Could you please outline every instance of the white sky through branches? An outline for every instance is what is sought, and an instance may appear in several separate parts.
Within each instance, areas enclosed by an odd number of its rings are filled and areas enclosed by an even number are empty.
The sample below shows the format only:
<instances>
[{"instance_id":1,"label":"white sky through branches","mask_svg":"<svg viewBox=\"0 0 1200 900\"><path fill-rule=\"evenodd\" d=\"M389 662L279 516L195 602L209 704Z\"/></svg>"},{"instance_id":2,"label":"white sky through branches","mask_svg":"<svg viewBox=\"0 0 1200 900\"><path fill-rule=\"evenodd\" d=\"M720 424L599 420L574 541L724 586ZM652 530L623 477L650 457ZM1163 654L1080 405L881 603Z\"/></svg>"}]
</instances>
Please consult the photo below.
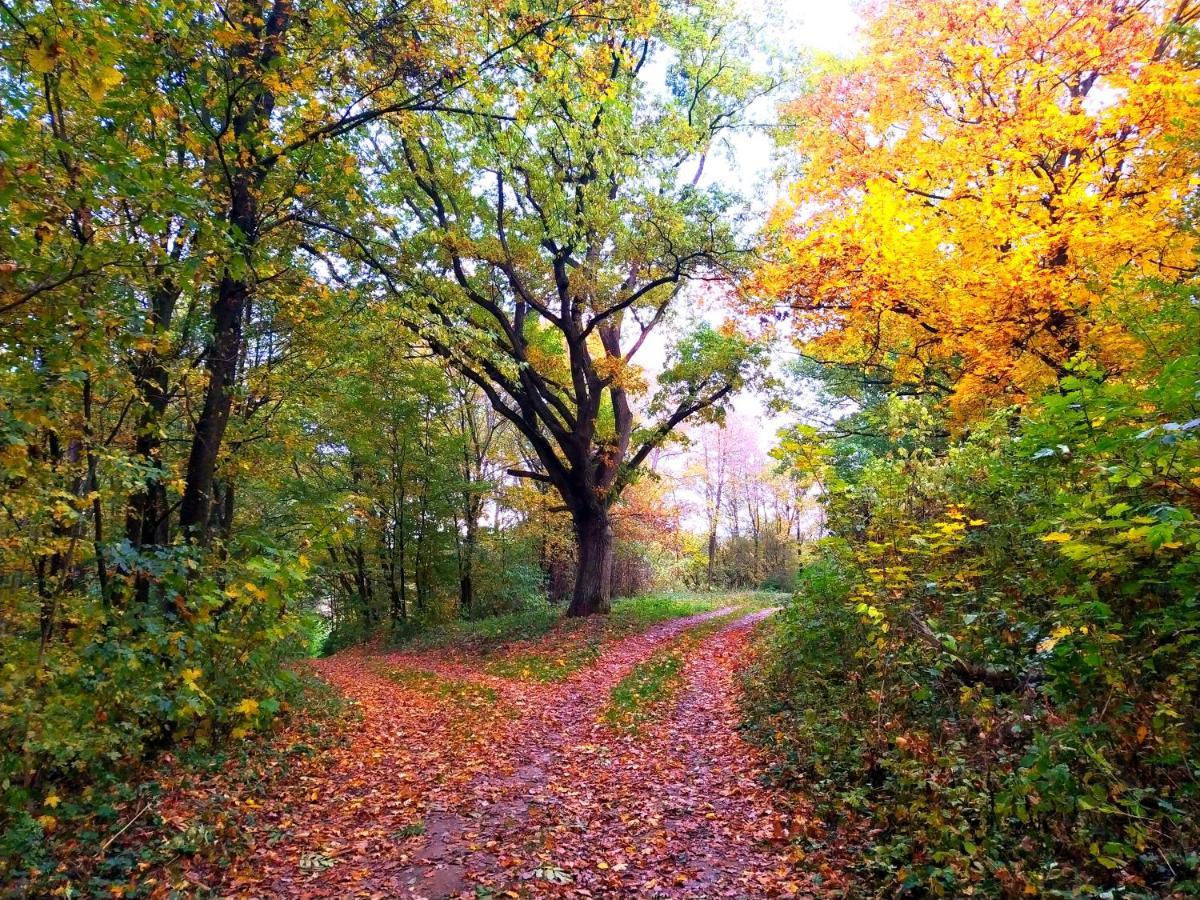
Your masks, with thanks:
<instances>
[{"instance_id":1,"label":"white sky through branches","mask_svg":"<svg viewBox=\"0 0 1200 900\"><path fill-rule=\"evenodd\" d=\"M761 50L764 66L773 54L790 68L803 69L807 61L823 55L852 55L857 49L855 30L859 21L853 0L735 0L737 9L751 24L754 33L763 35ZM706 162L703 182L727 187L748 199L757 217L765 214L778 198L780 187L774 176L773 141L769 131L765 129L740 133L734 140L731 153L716 153ZM660 371L665 362L667 348L676 335L687 326L689 319L697 315L718 326L728 313L719 307L680 315L673 327L653 336L639 355L638 363L649 373ZM767 410L761 397L744 391L733 400L732 414L742 420L758 423L755 432L764 451L773 443L776 430L786 423ZM772 100L762 106L762 118L769 123L774 117ZM788 349L785 345L780 347L781 355Z\"/></svg>"}]
</instances>

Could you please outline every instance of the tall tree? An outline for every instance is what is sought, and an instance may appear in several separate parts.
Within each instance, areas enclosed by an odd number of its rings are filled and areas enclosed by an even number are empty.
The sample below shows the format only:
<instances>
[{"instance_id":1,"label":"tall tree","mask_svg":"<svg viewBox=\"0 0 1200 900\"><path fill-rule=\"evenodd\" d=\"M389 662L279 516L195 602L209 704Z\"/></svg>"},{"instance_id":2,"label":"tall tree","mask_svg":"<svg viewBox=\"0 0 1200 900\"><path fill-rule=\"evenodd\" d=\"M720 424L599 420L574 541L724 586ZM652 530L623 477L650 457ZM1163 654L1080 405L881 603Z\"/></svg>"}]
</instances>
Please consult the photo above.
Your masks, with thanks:
<instances>
[{"instance_id":1,"label":"tall tree","mask_svg":"<svg viewBox=\"0 0 1200 900\"><path fill-rule=\"evenodd\" d=\"M208 378L190 446L179 516L181 529L204 542L210 537L217 465L232 406L239 366L245 351L244 331L259 284L275 270L287 267L302 241L297 219L314 199L313 190L329 187L324 174L339 155L338 139L386 116L432 112L452 106L462 87L499 59L510 44L532 37L536 16L524 30L474 28L468 3L451 6L372 2L346 5L292 0L239 0L195 13L209 29L209 41L201 58L204 78L191 74L183 81L202 133L213 144L212 196L225 226L225 248L210 299L210 324L203 355ZM206 89L188 88L195 81Z\"/></svg>"},{"instance_id":2,"label":"tall tree","mask_svg":"<svg viewBox=\"0 0 1200 900\"><path fill-rule=\"evenodd\" d=\"M472 101L475 114L405 122L371 144L372 159L379 159L380 205L399 212L369 231L324 230L349 240L397 298L396 318L484 392L495 409L525 437L537 458L536 468L511 473L551 484L572 516L579 561L569 614L586 615L608 609L613 543L610 509L643 462L685 419L718 414L727 398L752 374L755 351L738 333L701 327L674 347L653 397L637 359L650 335L667 319L687 284L735 276L746 254L731 220L731 197L700 185L705 159L723 133L745 123L745 108L771 84L749 73L731 22L709 5L618 3L603 20L546 29L543 42L519 49L504 78ZM654 77L665 68L665 85Z\"/></svg>"}]
</instances>

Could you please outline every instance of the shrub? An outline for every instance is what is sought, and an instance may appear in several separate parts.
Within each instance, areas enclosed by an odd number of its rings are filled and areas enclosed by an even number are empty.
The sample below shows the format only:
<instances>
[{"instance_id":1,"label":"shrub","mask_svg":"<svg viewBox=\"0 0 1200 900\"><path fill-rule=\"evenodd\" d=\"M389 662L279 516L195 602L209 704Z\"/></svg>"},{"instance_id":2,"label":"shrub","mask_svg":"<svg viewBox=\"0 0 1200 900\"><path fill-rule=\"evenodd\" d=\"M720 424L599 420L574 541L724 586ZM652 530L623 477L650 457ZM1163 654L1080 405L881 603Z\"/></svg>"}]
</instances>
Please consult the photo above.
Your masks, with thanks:
<instances>
[{"instance_id":1,"label":"shrub","mask_svg":"<svg viewBox=\"0 0 1200 900\"><path fill-rule=\"evenodd\" d=\"M281 663L290 656L308 654L308 639L289 603L305 577L303 560L265 546L241 546L221 563L202 559L197 550L184 546L137 558L117 547L110 560L110 571L132 582L137 571L153 579L144 597L131 589L107 604L85 592L61 594L61 618L67 625L45 641L38 627L39 605L30 593L20 593L5 610L4 663L0 685L0 859L0 873L51 864L40 848L42 834L94 816L105 785L115 785L166 744L188 739L195 744L209 744L224 736L242 737L268 724L297 680Z\"/></svg>"},{"instance_id":2,"label":"shrub","mask_svg":"<svg viewBox=\"0 0 1200 900\"><path fill-rule=\"evenodd\" d=\"M774 751L780 776L802 783L832 822L864 818L871 836L863 877L894 890L925 890L940 895L1107 891L1111 897L1199 891L1197 847L1200 843L1200 524L1196 521L1200 482L1200 357L1192 350L1144 381L1104 379L1083 363L1024 418L1007 412L941 453L912 431L831 491L824 555L803 573L799 592L777 624L746 684L749 734Z\"/></svg>"}]
</instances>

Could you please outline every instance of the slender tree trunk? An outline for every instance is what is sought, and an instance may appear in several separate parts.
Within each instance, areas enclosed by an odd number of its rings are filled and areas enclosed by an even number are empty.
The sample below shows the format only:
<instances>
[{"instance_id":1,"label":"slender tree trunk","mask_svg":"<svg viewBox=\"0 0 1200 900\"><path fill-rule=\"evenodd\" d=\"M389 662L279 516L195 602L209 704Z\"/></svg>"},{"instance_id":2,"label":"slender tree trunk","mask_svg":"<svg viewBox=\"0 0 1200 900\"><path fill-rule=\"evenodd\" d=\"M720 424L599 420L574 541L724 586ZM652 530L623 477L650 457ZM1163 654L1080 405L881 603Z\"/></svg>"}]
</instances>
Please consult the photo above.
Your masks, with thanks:
<instances>
[{"instance_id":1,"label":"slender tree trunk","mask_svg":"<svg viewBox=\"0 0 1200 900\"><path fill-rule=\"evenodd\" d=\"M134 453L148 471L140 487L132 493L127 503L126 520L126 537L135 548L166 544L168 540L167 472L161 457L162 445L161 424L170 401L169 374L162 354L155 348L142 351L132 365L135 389L143 407L138 419ZM154 292L144 332L147 338L156 342L171 324L179 292L178 287L169 279L163 278Z\"/></svg>"},{"instance_id":2,"label":"slender tree trunk","mask_svg":"<svg viewBox=\"0 0 1200 900\"><path fill-rule=\"evenodd\" d=\"M139 419L134 451L136 456L147 468L148 472L141 485L129 498L126 522L126 535L132 545L138 548L167 544L168 526L166 472L161 459L162 441L159 424L167 406L167 370L155 361L152 371L143 377L138 375L140 392L147 404Z\"/></svg>"},{"instance_id":3,"label":"slender tree trunk","mask_svg":"<svg viewBox=\"0 0 1200 900\"><path fill-rule=\"evenodd\" d=\"M465 532L460 560L460 609L469 615L473 613L474 601L474 589L473 574L476 538L476 515L468 506L468 520L465 524Z\"/></svg>"},{"instance_id":4,"label":"slender tree trunk","mask_svg":"<svg viewBox=\"0 0 1200 900\"><path fill-rule=\"evenodd\" d=\"M212 534L209 528L217 460L230 415L241 342L244 307L249 293L249 286L246 281L226 275L222 280L212 307L213 335L207 360L209 379L203 407L196 423L187 467L186 484L180 511L180 525L185 533L207 543Z\"/></svg>"},{"instance_id":5,"label":"slender tree trunk","mask_svg":"<svg viewBox=\"0 0 1200 900\"><path fill-rule=\"evenodd\" d=\"M574 523L577 551L577 564L574 590L567 616L585 616L600 613L608 613L610 609L613 553L613 532L607 508L587 506L574 514Z\"/></svg>"},{"instance_id":6,"label":"slender tree trunk","mask_svg":"<svg viewBox=\"0 0 1200 900\"><path fill-rule=\"evenodd\" d=\"M389 610L391 624L397 624L406 618L399 590L397 575L397 568L394 553L390 552L385 562L388 574Z\"/></svg>"},{"instance_id":7,"label":"slender tree trunk","mask_svg":"<svg viewBox=\"0 0 1200 900\"><path fill-rule=\"evenodd\" d=\"M365 623L368 628L374 627L375 622L371 581L365 566L365 558L361 544L357 544L350 553L355 567L354 577L355 577L356 590L359 596Z\"/></svg>"},{"instance_id":8,"label":"slender tree trunk","mask_svg":"<svg viewBox=\"0 0 1200 900\"><path fill-rule=\"evenodd\" d=\"M260 155L255 143L269 126L276 98L259 77L267 75L279 60L292 12L292 0L273 0L262 31L233 49L231 58L251 73L230 123L239 159L231 175L228 220L236 235L234 254L241 259L237 268L227 265L211 305L212 329L206 352L206 366L209 376L204 403L194 429L186 473L186 482L180 508L179 525L186 536L208 545L212 536L210 522L217 465L230 414L243 348L243 322L254 285L252 280L253 256L259 237L259 212L256 194L275 162ZM245 0L230 21L260 20L261 6ZM259 36L266 38L265 46L259 49Z\"/></svg>"},{"instance_id":9,"label":"slender tree trunk","mask_svg":"<svg viewBox=\"0 0 1200 900\"><path fill-rule=\"evenodd\" d=\"M103 521L98 478L98 465L93 428L92 380L90 375L83 380L83 399L84 433L86 444L87 473L85 483L81 492L85 496L92 493L93 544L99 589L103 605L107 608L111 601L108 575L103 551L104 539Z\"/></svg>"}]
</instances>

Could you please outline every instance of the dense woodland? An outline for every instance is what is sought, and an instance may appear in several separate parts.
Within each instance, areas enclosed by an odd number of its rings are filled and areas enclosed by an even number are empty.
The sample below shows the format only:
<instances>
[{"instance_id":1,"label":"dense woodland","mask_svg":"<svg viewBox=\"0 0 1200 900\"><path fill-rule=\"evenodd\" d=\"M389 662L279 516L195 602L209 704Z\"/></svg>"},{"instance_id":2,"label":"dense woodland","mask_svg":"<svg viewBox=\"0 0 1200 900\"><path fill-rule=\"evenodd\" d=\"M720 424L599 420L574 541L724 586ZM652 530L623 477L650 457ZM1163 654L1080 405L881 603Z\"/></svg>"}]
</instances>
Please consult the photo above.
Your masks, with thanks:
<instances>
[{"instance_id":1,"label":"dense woodland","mask_svg":"<svg viewBox=\"0 0 1200 900\"><path fill-rule=\"evenodd\" d=\"M739 4L710 0L0 0L0 894L155 895L209 842L173 837L153 856L146 774L185 755L258 754L312 713L311 655L384 653L466 634L488 677L583 683L608 644L703 608L694 633L632 667L602 712L566 716L622 728L682 694L708 625L748 602L644 600L664 592L777 591L780 606L745 648L712 631L777 808L761 895L1000 896L1189 896L1200 886L1200 305L1196 296L1200 170L1200 6L1191 0L877 0L862 9L857 51L841 57L793 54ZM632 896L660 881L594 883L542 859L518 894ZM433 665L403 689L502 704L494 686L431 689ZM771 144L772 176L755 185L741 153ZM344 661L321 673L348 695L362 674ZM487 657L500 634L522 645L518 656ZM663 896L705 896L669 877Z\"/></svg>"}]
</instances>

